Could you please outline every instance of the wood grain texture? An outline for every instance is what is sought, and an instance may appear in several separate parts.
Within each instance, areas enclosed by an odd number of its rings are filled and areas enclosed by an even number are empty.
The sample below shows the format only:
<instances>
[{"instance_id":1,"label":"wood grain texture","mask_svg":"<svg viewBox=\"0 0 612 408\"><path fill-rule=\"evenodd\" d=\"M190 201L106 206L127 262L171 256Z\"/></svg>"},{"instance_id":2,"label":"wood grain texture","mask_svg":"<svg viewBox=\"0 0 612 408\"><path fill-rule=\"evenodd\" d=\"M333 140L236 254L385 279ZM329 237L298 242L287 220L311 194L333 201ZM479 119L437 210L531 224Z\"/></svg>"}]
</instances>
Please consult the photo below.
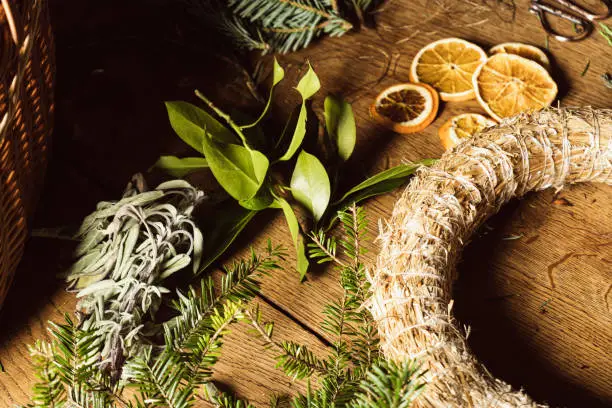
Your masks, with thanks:
<instances>
[{"instance_id":1,"label":"wood grain texture","mask_svg":"<svg viewBox=\"0 0 612 408\"><path fill-rule=\"evenodd\" d=\"M493 374L527 391L537 399L566 407L604 407L612 403L612 210L610 186L591 185L566 188L561 194L572 206L554 204L554 191L530 195L505 207L473 241L464 254L455 294L455 312L461 323L471 326L470 344ZM188 153L168 125L162 101L177 99L194 101L191 90L199 88L224 108L259 109L242 86L242 74L212 52L205 55L172 41L178 29L157 11L113 1L97 6L76 2L68 13L61 1L52 2L58 50L58 104L54 156L37 221L37 226L76 225L98 200L118 197L131 174L147 169L160 153ZM527 12L528 0L516 1L516 17L510 22L507 10L494 7L496 0L389 0L376 16L378 25L337 39L326 39L301 52L278 58L288 73L271 110L283 119L299 100L293 86L309 59L322 80L322 89L311 105L319 116L326 93L342 94L353 103L359 132L356 151L343 175L347 185L402 161L441 156L442 149L435 132L453 114L482 111L475 101L444 104L436 121L421 134L395 135L379 127L369 118L368 108L375 95L388 85L407 80L409 64L419 48L436 39L457 35L487 48L503 41L522 41L544 48L546 38L536 19ZM70 245L32 238L0 321L0 358L7 371L0 374L0 407L25 402L33 379L25 346L43 335L45 322L72 310L74 301L53 276L69 264ZM320 328L322 307L340 294L337 274L331 269L315 268L305 283L299 283L291 255L284 270L264 280L262 302L264 314L277 321L278 335L307 342L320 352L330 340ZM594 34L587 41L569 44L549 43L554 78L559 82L561 104L612 107L612 90L605 88L600 76L610 68L612 50L601 36ZM226 347L237 351L222 357L216 379L263 407L270 392L297 392L304 384L290 384L273 366L272 358L241 328L229 337ZM250 244L260 249L267 240L292 248L284 219L272 210L253 222L226 258L243 255ZM388 217L398 192L367 202L370 237L377 236L378 221ZM263 73L270 73L271 57L253 59L253 67L261 61ZM375 260L376 242L370 243L368 261ZM585 76L580 76L589 60L591 64ZM202 48L215 47L203 40ZM280 120L271 129L283 128Z\"/></svg>"}]
</instances>

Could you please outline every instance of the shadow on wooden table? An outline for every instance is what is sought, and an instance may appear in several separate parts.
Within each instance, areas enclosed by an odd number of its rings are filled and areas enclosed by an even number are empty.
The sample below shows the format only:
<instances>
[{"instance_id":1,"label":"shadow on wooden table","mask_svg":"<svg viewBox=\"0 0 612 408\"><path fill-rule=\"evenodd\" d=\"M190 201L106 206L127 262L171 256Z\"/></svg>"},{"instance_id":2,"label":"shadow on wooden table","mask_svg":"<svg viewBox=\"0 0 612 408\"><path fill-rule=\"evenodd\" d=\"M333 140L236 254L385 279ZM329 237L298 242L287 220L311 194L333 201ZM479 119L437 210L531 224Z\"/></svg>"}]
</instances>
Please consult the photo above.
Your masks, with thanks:
<instances>
[{"instance_id":1,"label":"shadow on wooden table","mask_svg":"<svg viewBox=\"0 0 612 408\"><path fill-rule=\"evenodd\" d=\"M514 200L503 208L501 212L487 222L488 228L483 227L482 235L469 244L464 252L462 261L459 265L459 277L455 285L455 314L460 324L470 326L469 344L474 353L493 375L509 383L516 389L522 388L538 402L546 402L552 406L602 408L610 406L595 395L582 384L567 378L562 370L555 369L554 364L541 350L531 344L528 337L532 331L539 332L539 327L522 327L521 317L513 316L503 303L513 301L520 302L521 293L498 293L504 285L499 283L502 278L494 276L492 265L499 263L499 245L504 239L504 225L518 216L520 201ZM538 312L545 318L543 309ZM529 306L521 303L520 308ZM522 275L517 279L526 279ZM559 337L550 341L559 341ZM536 223L545 222L537 219Z\"/></svg>"}]
</instances>

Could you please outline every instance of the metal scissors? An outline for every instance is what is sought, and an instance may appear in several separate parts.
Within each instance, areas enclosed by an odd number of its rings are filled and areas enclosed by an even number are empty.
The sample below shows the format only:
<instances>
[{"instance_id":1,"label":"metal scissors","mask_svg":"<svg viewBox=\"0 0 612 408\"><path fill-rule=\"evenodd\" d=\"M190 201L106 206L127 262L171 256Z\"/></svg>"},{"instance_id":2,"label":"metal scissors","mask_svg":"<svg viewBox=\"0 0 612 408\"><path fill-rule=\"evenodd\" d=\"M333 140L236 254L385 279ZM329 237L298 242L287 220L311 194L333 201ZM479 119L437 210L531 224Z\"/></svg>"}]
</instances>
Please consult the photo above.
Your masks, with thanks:
<instances>
[{"instance_id":1,"label":"metal scissors","mask_svg":"<svg viewBox=\"0 0 612 408\"><path fill-rule=\"evenodd\" d=\"M552 0L548 2L541 0L531 0L529 11L537 16L546 32L559 41L563 42L578 41L584 39L592 33L595 21L606 19L612 15L612 0L601 0L602 4L606 6L607 12L600 14L596 14L570 0ZM549 23L547 14L555 16L573 23L575 28L576 34L570 36L561 34L553 29Z\"/></svg>"}]
</instances>

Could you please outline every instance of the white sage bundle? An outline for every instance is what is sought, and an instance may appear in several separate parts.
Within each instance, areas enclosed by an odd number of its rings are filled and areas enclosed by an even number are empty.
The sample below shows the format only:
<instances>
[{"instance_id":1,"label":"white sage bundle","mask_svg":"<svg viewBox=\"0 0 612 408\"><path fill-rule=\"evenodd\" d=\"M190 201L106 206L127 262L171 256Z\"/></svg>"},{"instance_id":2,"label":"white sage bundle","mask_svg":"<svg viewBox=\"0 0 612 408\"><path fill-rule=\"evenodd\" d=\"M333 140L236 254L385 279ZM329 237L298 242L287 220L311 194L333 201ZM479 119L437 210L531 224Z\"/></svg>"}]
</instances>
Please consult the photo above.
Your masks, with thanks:
<instances>
[{"instance_id":1,"label":"white sage bundle","mask_svg":"<svg viewBox=\"0 0 612 408\"><path fill-rule=\"evenodd\" d=\"M198 270L202 252L203 240L202 233L194 223L191 216L195 206L204 199L204 193L182 180L169 181L158 186L155 190L147 191L141 175L137 175L129 185L122 199L117 202L102 202L97 205L97 210L85 218L76 236L80 241L76 251L78 259L68 272L69 289L76 291L80 300L77 307L84 321L100 332L105 341L101 349L101 368L110 372L113 378L118 379L125 359L129 356L146 326L147 316L153 316L160 306L163 294L170 292L163 285L163 280L174 273L191 265L194 271Z\"/></svg>"}]
</instances>

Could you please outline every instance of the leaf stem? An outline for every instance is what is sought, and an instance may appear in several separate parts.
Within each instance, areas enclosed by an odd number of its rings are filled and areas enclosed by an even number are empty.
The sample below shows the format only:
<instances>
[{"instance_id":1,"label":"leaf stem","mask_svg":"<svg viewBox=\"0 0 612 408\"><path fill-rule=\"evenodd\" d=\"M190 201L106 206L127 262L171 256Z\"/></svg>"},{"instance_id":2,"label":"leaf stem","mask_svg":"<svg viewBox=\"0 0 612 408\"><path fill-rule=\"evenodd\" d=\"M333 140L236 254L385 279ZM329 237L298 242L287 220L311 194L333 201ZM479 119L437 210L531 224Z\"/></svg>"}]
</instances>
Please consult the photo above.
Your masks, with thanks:
<instances>
[{"instance_id":1,"label":"leaf stem","mask_svg":"<svg viewBox=\"0 0 612 408\"><path fill-rule=\"evenodd\" d=\"M224 112L213 104L213 102L211 101L198 90L195 90L195 95L205 103L206 103L211 110L212 110L228 124L238 135L246 148L249 148L246 138L240 126L235 123L228 114Z\"/></svg>"},{"instance_id":2,"label":"leaf stem","mask_svg":"<svg viewBox=\"0 0 612 408\"><path fill-rule=\"evenodd\" d=\"M350 208L350 210L352 217L353 225L353 229L355 233L354 242L354 249L355 255L354 260L354 264L353 266L355 270L358 270L360 263L360 255L361 247L360 249L359 228L359 222L357 216L357 208L354 202Z\"/></svg>"},{"instance_id":3,"label":"leaf stem","mask_svg":"<svg viewBox=\"0 0 612 408\"><path fill-rule=\"evenodd\" d=\"M360 7L357 3L356 0L352 0L352 3L356 14L360 24L363 25L364 23L364 18L363 13Z\"/></svg>"}]
</instances>

